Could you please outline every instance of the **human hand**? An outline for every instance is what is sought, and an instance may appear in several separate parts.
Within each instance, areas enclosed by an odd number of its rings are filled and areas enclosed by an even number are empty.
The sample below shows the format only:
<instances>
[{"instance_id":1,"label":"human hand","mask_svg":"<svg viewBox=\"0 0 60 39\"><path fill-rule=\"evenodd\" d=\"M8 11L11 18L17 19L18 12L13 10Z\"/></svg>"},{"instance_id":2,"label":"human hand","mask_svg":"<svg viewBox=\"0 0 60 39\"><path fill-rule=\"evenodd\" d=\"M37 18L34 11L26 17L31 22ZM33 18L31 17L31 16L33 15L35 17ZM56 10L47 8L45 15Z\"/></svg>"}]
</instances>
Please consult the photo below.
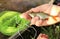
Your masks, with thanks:
<instances>
[{"instance_id":1,"label":"human hand","mask_svg":"<svg viewBox=\"0 0 60 39\"><path fill-rule=\"evenodd\" d=\"M36 38L39 39L48 39L48 35L44 34L38 34L40 35Z\"/></svg>"},{"instance_id":2,"label":"human hand","mask_svg":"<svg viewBox=\"0 0 60 39\"><path fill-rule=\"evenodd\" d=\"M41 26L51 25L57 23L57 22L60 22L60 6L52 5L51 6L49 4L45 4L37 7L39 7L33 8L27 11L27 12L25 12L21 15L26 14L26 15L24 15L24 17L31 20L31 25L35 25L40 27ZM44 12L45 14L51 15L52 17L49 16L49 17L43 20L40 17L36 16L32 18L29 14L31 14L31 13ZM28 16L27 15L28 15Z\"/></svg>"}]
</instances>

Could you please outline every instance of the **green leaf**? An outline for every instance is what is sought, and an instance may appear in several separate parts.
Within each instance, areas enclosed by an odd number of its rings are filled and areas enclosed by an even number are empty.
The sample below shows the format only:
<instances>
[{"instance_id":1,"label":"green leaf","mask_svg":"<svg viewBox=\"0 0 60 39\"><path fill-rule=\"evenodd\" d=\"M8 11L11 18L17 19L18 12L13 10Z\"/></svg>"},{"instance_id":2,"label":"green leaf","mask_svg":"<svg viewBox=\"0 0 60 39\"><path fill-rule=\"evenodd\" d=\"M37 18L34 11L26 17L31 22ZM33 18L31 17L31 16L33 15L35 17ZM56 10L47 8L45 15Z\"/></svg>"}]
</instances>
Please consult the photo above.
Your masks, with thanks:
<instances>
[{"instance_id":1,"label":"green leaf","mask_svg":"<svg viewBox=\"0 0 60 39\"><path fill-rule=\"evenodd\" d=\"M29 21L23 18L20 18L21 13L20 15L19 12L9 11L2 11L4 12L1 12L5 14L1 15L0 20L0 32L4 34L5 35L11 36L12 35L17 32L19 31L17 30L22 31L23 31L27 28L29 27L27 26L29 22ZM18 24L18 25L17 26L17 24ZM14 31L14 32L13 33L13 31Z\"/></svg>"}]
</instances>

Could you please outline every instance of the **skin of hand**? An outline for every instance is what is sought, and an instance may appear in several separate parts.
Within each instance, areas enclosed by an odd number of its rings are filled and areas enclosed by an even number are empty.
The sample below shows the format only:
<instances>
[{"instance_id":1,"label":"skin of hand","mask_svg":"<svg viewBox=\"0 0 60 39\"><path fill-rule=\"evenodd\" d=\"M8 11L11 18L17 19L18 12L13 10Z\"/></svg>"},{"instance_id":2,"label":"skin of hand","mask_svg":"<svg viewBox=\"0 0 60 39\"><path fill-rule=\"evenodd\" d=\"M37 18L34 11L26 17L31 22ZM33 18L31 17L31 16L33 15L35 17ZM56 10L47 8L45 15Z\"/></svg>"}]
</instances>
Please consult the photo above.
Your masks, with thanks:
<instances>
[{"instance_id":1,"label":"skin of hand","mask_svg":"<svg viewBox=\"0 0 60 39\"><path fill-rule=\"evenodd\" d=\"M37 39L48 39L48 35L44 34L42 34L42 33L38 35Z\"/></svg>"},{"instance_id":2,"label":"skin of hand","mask_svg":"<svg viewBox=\"0 0 60 39\"><path fill-rule=\"evenodd\" d=\"M60 6L57 6L57 5L49 5L49 4L43 4L43 5L38 6L27 11L22 14L24 16L24 18L27 18L30 17L30 20L31 20L31 25L33 25L33 24L39 27L44 25L52 25L47 23L48 20L42 20L39 17L34 17L33 19L31 16L29 16L29 14L31 14L32 12L37 13L37 12L43 12L49 15L55 16L54 17L57 16L59 18L60 16L59 14L60 14ZM56 8L58 12L55 13L53 11L50 11ZM24 13L26 14L28 14L24 16ZM52 24L54 24L53 22ZM54 8L54 7L56 7ZM58 13L56 14L56 13ZM53 9L52 9L53 8ZM53 13L53 14L52 14ZM28 15L28 16L27 16Z\"/></svg>"}]
</instances>

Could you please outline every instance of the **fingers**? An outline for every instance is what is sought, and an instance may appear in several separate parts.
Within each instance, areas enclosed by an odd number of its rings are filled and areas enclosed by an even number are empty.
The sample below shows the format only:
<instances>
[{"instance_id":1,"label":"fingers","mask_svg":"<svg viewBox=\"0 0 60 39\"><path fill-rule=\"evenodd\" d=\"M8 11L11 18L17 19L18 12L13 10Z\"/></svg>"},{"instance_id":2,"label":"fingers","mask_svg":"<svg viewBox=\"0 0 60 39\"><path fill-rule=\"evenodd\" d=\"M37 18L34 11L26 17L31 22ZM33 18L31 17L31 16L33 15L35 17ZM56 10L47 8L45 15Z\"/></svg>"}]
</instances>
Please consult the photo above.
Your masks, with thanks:
<instances>
[{"instance_id":1,"label":"fingers","mask_svg":"<svg viewBox=\"0 0 60 39\"><path fill-rule=\"evenodd\" d=\"M21 16L21 18L24 18L28 20L31 20L31 24L29 25L35 25L39 27L43 25L47 25L46 20L42 21L44 20L40 19L41 18L37 16L33 18L27 13L23 13Z\"/></svg>"},{"instance_id":2,"label":"fingers","mask_svg":"<svg viewBox=\"0 0 60 39\"><path fill-rule=\"evenodd\" d=\"M53 6L50 6L48 4L46 4L33 8L22 14L23 17L24 17L25 19L31 20L31 25L35 25L39 27L39 26L51 25L57 23L58 21L60 21L60 19L59 19L60 17L55 18L55 16L58 16L58 14L60 14L59 12L60 12L60 7L54 6L54 5ZM37 13L37 12L43 12L47 14L52 15L53 17L49 17L48 20L43 20L38 17L35 17L33 18L29 15L29 13L32 13L32 12ZM31 20L32 19L32 20Z\"/></svg>"},{"instance_id":3,"label":"fingers","mask_svg":"<svg viewBox=\"0 0 60 39\"><path fill-rule=\"evenodd\" d=\"M43 21L42 25L44 26L45 25L50 25L46 22L49 21L47 19Z\"/></svg>"},{"instance_id":4,"label":"fingers","mask_svg":"<svg viewBox=\"0 0 60 39\"><path fill-rule=\"evenodd\" d=\"M60 17L49 17L45 19L40 19L42 18L35 16L37 17L32 18L31 23L31 25L35 25L39 27L44 26L46 26L54 24L60 21Z\"/></svg>"},{"instance_id":5,"label":"fingers","mask_svg":"<svg viewBox=\"0 0 60 39\"><path fill-rule=\"evenodd\" d=\"M45 19L47 20L43 20L39 17L37 16L33 18L32 17L31 24L31 25L35 25L39 27L45 25L47 25L47 21L49 20Z\"/></svg>"},{"instance_id":6,"label":"fingers","mask_svg":"<svg viewBox=\"0 0 60 39\"><path fill-rule=\"evenodd\" d=\"M26 20L31 20L33 18L27 13L23 13L23 15L22 13L20 17L23 18L28 19Z\"/></svg>"},{"instance_id":7,"label":"fingers","mask_svg":"<svg viewBox=\"0 0 60 39\"><path fill-rule=\"evenodd\" d=\"M44 34L40 33L42 34L38 34L40 35L36 38L39 39L48 39L48 35Z\"/></svg>"},{"instance_id":8,"label":"fingers","mask_svg":"<svg viewBox=\"0 0 60 39\"><path fill-rule=\"evenodd\" d=\"M36 27L37 25L38 27L42 25L43 21L44 20L39 19L41 20L36 21L35 23Z\"/></svg>"},{"instance_id":9,"label":"fingers","mask_svg":"<svg viewBox=\"0 0 60 39\"><path fill-rule=\"evenodd\" d=\"M33 18L32 18L30 26L31 25L35 25L35 23L39 20L41 19L37 16Z\"/></svg>"},{"instance_id":10,"label":"fingers","mask_svg":"<svg viewBox=\"0 0 60 39\"><path fill-rule=\"evenodd\" d=\"M44 26L48 25L47 21L49 20L43 20L41 19L39 20L34 24L38 27Z\"/></svg>"}]
</instances>

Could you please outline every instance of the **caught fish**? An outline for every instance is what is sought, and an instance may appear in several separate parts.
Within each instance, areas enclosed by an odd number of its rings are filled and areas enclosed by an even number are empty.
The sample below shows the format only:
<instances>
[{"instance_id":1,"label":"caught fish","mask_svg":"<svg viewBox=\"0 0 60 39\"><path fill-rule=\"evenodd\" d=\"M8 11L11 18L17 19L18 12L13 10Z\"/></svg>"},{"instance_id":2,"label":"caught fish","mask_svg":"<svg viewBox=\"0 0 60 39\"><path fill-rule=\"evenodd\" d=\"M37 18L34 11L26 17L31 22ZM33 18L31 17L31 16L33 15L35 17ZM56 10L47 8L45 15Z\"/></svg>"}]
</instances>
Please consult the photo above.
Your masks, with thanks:
<instances>
[{"instance_id":1,"label":"caught fish","mask_svg":"<svg viewBox=\"0 0 60 39\"><path fill-rule=\"evenodd\" d=\"M54 17L52 16L47 14L40 12L42 13L33 13L29 15L32 17L33 17L37 16L41 18L41 19L45 19L49 17Z\"/></svg>"}]
</instances>

